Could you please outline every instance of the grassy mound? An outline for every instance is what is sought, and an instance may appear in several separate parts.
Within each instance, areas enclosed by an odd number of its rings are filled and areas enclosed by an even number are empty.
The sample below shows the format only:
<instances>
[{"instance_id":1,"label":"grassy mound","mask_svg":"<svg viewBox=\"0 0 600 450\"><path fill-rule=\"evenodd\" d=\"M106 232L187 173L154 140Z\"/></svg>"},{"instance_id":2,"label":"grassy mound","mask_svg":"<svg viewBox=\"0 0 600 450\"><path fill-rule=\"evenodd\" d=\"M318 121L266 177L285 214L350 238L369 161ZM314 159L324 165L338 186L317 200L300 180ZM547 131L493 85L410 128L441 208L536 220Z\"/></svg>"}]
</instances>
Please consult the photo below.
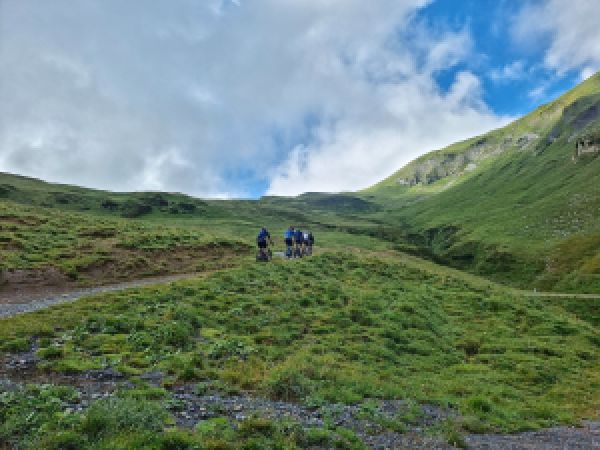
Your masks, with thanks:
<instances>
[{"instance_id":1,"label":"grassy mound","mask_svg":"<svg viewBox=\"0 0 600 450\"><path fill-rule=\"evenodd\" d=\"M57 269L63 281L74 280L108 281L154 275L198 270L207 261L230 256L243 256L251 253L250 246L226 232L219 233L209 229L148 221L137 221L87 214L60 211L0 201L0 269L4 270L4 283L10 283L12 270L27 271L33 275L39 270L41 279L49 268Z\"/></svg>"}]
</instances>

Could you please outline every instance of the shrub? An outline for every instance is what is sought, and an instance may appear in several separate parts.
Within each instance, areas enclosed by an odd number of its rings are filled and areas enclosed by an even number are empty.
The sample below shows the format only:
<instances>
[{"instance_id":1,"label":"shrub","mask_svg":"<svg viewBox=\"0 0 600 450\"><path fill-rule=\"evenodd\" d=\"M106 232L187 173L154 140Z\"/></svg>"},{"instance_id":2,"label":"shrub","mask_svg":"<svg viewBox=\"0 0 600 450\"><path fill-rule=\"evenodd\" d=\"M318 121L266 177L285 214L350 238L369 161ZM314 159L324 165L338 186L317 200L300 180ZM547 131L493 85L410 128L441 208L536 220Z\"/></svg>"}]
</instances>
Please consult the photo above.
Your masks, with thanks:
<instances>
[{"instance_id":1,"label":"shrub","mask_svg":"<svg viewBox=\"0 0 600 450\"><path fill-rule=\"evenodd\" d=\"M272 421L262 418L249 418L249 419L242 421L240 425L238 430L241 435L247 437L256 435L271 436L276 432L276 428Z\"/></svg>"},{"instance_id":2,"label":"shrub","mask_svg":"<svg viewBox=\"0 0 600 450\"><path fill-rule=\"evenodd\" d=\"M481 343L477 341L473 340L466 340L458 344L458 348L464 350L465 354L467 357L471 357L477 355L480 351Z\"/></svg>"},{"instance_id":3,"label":"shrub","mask_svg":"<svg viewBox=\"0 0 600 450\"><path fill-rule=\"evenodd\" d=\"M192 335L192 329L190 324L174 321L173 322L165 324L159 327L155 332L156 339L164 344L176 347L185 347L189 342L189 340Z\"/></svg>"},{"instance_id":4,"label":"shrub","mask_svg":"<svg viewBox=\"0 0 600 450\"><path fill-rule=\"evenodd\" d=\"M121 205L121 215L126 218L135 218L143 216L152 212L152 206L148 204L133 200L129 200Z\"/></svg>"},{"instance_id":5,"label":"shrub","mask_svg":"<svg viewBox=\"0 0 600 450\"><path fill-rule=\"evenodd\" d=\"M91 438L95 438L105 434L143 429L151 431L160 431L163 427L166 417L166 413L160 405L152 402L131 399L109 398L111 399L101 400L93 404L86 413L81 425L81 430Z\"/></svg>"},{"instance_id":6,"label":"shrub","mask_svg":"<svg viewBox=\"0 0 600 450\"><path fill-rule=\"evenodd\" d=\"M51 346L51 347L44 348L40 348L37 352L37 356L44 359L56 359L60 358L64 355L64 351L62 347Z\"/></svg>"},{"instance_id":7,"label":"shrub","mask_svg":"<svg viewBox=\"0 0 600 450\"><path fill-rule=\"evenodd\" d=\"M9 352L24 352L30 349L30 345L29 340L25 338L18 338L16 339L10 340L6 342L2 345L2 350Z\"/></svg>"},{"instance_id":8,"label":"shrub","mask_svg":"<svg viewBox=\"0 0 600 450\"><path fill-rule=\"evenodd\" d=\"M196 431L201 438L206 439L218 439L228 441L233 440L235 436L235 432L234 430L226 418L222 417L199 422L196 427Z\"/></svg>"},{"instance_id":9,"label":"shrub","mask_svg":"<svg viewBox=\"0 0 600 450\"><path fill-rule=\"evenodd\" d=\"M118 209L120 205L119 203L111 199L107 199L103 201L102 200L101 207L103 208L112 211L114 211Z\"/></svg>"},{"instance_id":10,"label":"shrub","mask_svg":"<svg viewBox=\"0 0 600 450\"><path fill-rule=\"evenodd\" d=\"M489 413L492 411L493 407L492 403L484 397L480 396L472 396L467 401L467 407L474 412L485 413Z\"/></svg>"},{"instance_id":11,"label":"shrub","mask_svg":"<svg viewBox=\"0 0 600 450\"><path fill-rule=\"evenodd\" d=\"M169 430L160 436L158 445L161 450L198 450L202 448L198 438L188 431L176 430Z\"/></svg>"},{"instance_id":12,"label":"shrub","mask_svg":"<svg viewBox=\"0 0 600 450\"><path fill-rule=\"evenodd\" d=\"M62 431L56 433L50 434L42 440L40 447L46 450L79 450L85 447L85 438L75 431Z\"/></svg>"},{"instance_id":13,"label":"shrub","mask_svg":"<svg viewBox=\"0 0 600 450\"><path fill-rule=\"evenodd\" d=\"M274 398L289 401L299 400L309 395L311 391L310 380L306 379L302 373L289 369L288 369L274 373L270 380L267 381L267 392Z\"/></svg>"},{"instance_id":14,"label":"shrub","mask_svg":"<svg viewBox=\"0 0 600 450\"><path fill-rule=\"evenodd\" d=\"M447 443L452 446L458 448L463 449L467 449L468 445L464 438L462 434L456 430L447 430L444 434Z\"/></svg>"}]
</instances>

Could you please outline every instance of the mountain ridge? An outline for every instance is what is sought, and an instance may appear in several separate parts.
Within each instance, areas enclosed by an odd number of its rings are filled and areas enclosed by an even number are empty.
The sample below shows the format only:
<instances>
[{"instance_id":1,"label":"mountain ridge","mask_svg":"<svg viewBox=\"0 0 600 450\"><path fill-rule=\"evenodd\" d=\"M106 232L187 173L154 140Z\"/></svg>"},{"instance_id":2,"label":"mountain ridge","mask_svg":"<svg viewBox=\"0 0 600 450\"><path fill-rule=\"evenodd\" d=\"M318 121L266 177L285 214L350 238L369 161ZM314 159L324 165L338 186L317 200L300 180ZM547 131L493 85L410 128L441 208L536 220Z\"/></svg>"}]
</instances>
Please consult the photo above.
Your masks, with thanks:
<instances>
[{"instance_id":1,"label":"mountain ridge","mask_svg":"<svg viewBox=\"0 0 600 450\"><path fill-rule=\"evenodd\" d=\"M362 192L365 197L385 205L387 222L405 230L398 239L405 249L434 258L438 261L528 288L588 289L597 292L600 288L600 189L597 182L600 166L598 138L600 130L600 72L554 101L502 128L421 156L381 182Z\"/></svg>"},{"instance_id":2,"label":"mountain ridge","mask_svg":"<svg viewBox=\"0 0 600 450\"><path fill-rule=\"evenodd\" d=\"M600 99L600 71L577 86L553 101L540 106L533 111L503 127L452 144L444 148L427 152L405 165L388 177L363 191L364 192L375 192L379 188L395 184L412 187L420 183L431 184L449 175L461 174L461 170L473 171L467 166L482 159L497 156L507 151L516 149L525 150L532 148L545 133L550 140L557 139L554 135L560 132L556 121L566 108L572 107L576 112L580 112L577 103L590 94L596 98L593 107L595 114L591 117L581 117L585 123L579 125L582 129L600 117L600 111L597 106ZM505 138L499 142L498 137ZM590 109L584 109L584 113Z\"/></svg>"}]
</instances>

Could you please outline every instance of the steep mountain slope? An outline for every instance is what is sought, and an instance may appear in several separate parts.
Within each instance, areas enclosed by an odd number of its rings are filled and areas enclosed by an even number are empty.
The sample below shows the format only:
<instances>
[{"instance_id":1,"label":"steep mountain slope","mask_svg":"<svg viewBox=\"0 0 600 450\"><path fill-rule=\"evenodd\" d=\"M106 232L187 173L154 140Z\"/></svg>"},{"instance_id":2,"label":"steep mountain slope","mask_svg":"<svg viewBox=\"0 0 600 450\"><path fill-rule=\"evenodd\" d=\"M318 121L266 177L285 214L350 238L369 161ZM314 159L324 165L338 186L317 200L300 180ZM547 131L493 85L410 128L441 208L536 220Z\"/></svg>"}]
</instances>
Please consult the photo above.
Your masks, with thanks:
<instances>
[{"instance_id":1,"label":"steep mountain slope","mask_svg":"<svg viewBox=\"0 0 600 450\"><path fill-rule=\"evenodd\" d=\"M542 107L506 127L422 156L380 183L364 192L367 199L376 200L386 206L382 216L389 226L397 227L403 247L433 257L446 263L526 287L600 291L600 74L597 74L557 100Z\"/></svg>"}]
</instances>

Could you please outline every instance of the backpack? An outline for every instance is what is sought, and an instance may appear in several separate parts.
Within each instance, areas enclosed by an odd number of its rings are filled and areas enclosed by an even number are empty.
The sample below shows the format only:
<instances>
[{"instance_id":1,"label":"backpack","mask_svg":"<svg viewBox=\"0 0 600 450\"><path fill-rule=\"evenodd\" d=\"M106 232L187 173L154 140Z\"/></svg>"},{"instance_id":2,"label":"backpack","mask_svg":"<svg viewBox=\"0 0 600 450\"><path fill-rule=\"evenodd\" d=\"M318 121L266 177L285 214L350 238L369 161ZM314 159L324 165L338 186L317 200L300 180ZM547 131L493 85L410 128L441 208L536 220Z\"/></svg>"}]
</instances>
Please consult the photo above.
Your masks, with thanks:
<instances>
[{"instance_id":1,"label":"backpack","mask_svg":"<svg viewBox=\"0 0 600 450\"><path fill-rule=\"evenodd\" d=\"M266 240L268 236L268 231L264 230L261 230L258 235L257 238L257 242L259 242L266 241Z\"/></svg>"},{"instance_id":2,"label":"backpack","mask_svg":"<svg viewBox=\"0 0 600 450\"><path fill-rule=\"evenodd\" d=\"M303 234L301 230L297 230L295 234L295 236L296 240L300 242L303 241Z\"/></svg>"}]
</instances>

